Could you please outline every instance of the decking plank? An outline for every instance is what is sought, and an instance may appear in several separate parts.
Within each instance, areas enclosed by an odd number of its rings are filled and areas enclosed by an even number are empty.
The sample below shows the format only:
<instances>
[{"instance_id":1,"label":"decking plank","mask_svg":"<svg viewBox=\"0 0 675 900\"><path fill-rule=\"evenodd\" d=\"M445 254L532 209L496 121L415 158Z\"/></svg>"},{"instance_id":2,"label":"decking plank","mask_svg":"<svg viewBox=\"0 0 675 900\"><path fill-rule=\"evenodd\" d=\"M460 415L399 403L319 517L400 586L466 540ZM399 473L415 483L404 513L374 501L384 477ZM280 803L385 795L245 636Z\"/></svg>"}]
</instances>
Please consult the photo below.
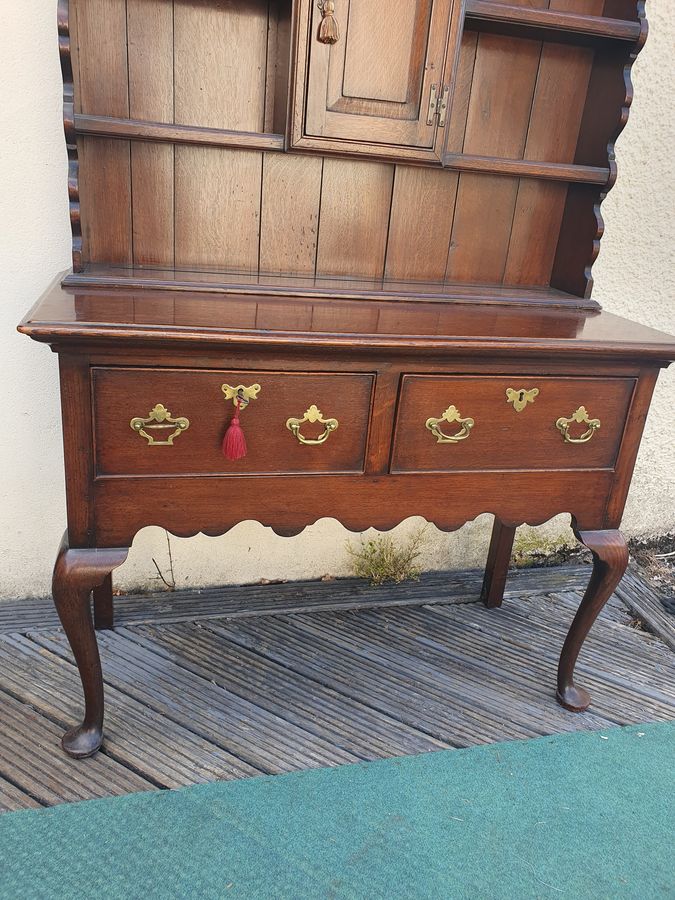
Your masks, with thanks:
<instances>
[{"instance_id":1,"label":"decking plank","mask_svg":"<svg viewBox=\"0 0 675 900\"><path fill-rule=\"evenodd\" d=\"M329 635L314 634L308 639L307 633L278 617L266 617L259 620L207 624L209 629L246 648L265 655L295 672L421 730L446 743L458 747L510 738L534 737L534 731L511 722L492 721L479 710L449 702L443 690L430 687L424 679L403 675L389 665L373 658L366 659L346 651Z\"/></svg>"},{"instance_id":2,"label":"decking plank","mask_svg":"<svg viewBox=\"0 0 675 900\"><path fill-rule=\"evenodd\" d=\"M621 655L614 645L608 653L608 644L603 644L596 625L597 656L592 655L594 646L585 646L576 669L580 681L587 685L594 697L592 710L617 724L648 721L645 716L652 716L656 720L671 718L675 712L675 704L668 694L653 696L651 692L642 690L640 685L630 677L635 668L630 652ZM528 669L549 684L554 686L557 663L566 629L562 623L558 634L552 629L554 639L549 643L542 639L543 633L533 633L531 628L524 628L517 619L500 620L499 626L485 621L481 626L483 652L498 655L505 663L504 678L516 677L519 671ZM474 619L465 621L470 637L465 649L469 652L481 652L481 647ZM461 640L457 638L457 626L462 620L453 617L447 632L448 644ZM657 665L650 668L652 677L660 681L662 674ZM626 676L616 679L616 667L626 667ZM442 610L431 608L430 612L437 612L440 617L448 618Z\"/></svg>"},{"instance_id":3,"label":"decking plank","mask_svg":"<svg viewBox=\"0 0 675 900\"><path fill-rule=\"evenodd\" d=\"M446 744L375 710L314 682L310 682L267 658L239 647L197 623L176 625L170 630L160 626L138 626L119 630L121 634L139 642L155 652L165 651L168 658L185 668L236 694L364 759L384 758L397 755L412 754L447 748Z\"/></svg>"},{"instance_id":4,"label":"decking plank","mask_svg":"<svg viewBox=\"0 0 675 900\"><path fill-rule=\"evenodd\" d=\"M61 732L79 719L82 706L81 687L71 653L48 600L0 605L0 810L26 808L119 793L306 768L580 729L675 718L675 656L661 638L632 627L646 599L654 603L654 592L630 571L596 623L583 649L577 669L579 680L591 689L594 705L584 715L565 712L554 700L555 669L565 633L578 606L590 572L587 565L510 572L504 606L488 611L478 601L482 573L434 573L415 583L373 589L355 579L165 593L116 599L118 631L99 633L107 699L105 752L87 761L70 761L58 748Z\"/></svg>"},{"instance_id":5,"label":"decking plank","mask_svg":"<svg viewBox=\"0 0 675 900\"><path fill-rule=\"evenodd\" d=\"M377 612L369 623L359 614L358 621L339 613L322 614L315 623L303 616L295 616L293 620L313 636L325 629L342 649L366 659L377 660L397 673L404 680L414 677L431 693L438 693L448 703L465 705L496 721L507 709L510 726L517 725L534 735L541 735L587 728L604 728L607 722L587 713L581 716L571 714L555 703L547 703L545 694L525 691L517 680L506 684L495 672L493 677L486 677L486 672L476 654L458 654L450 641L446 647L424 648L407 631L405 623L399 630L388 629ZM519 667L522 661L516 660L514 666ZM549 686L548 699L553 694Z\"/></svg>"},{"instance_id":6,"label":"decking plank","mask_svg":"<svg viewBox=\"0 0 675 900\"><path fill-rule=\"evenodd\" d=\"M254 704L244 700L207 680L191 673L167 659L160 653L154 653L117 633L107 632L98 635L105 682L144 703L167 718L193 731L204 739L228 751L262 772L275 773L358 761L359 757L342 750ZM48 636L40 632L32 636L38 644L68 659L71 653L63 633Z\"/></svg>"},{"instance_id":7,"label":"decking plank","mask_svg":"<svg viewBox=\"0 0 675 900\"><path fill-rule=\"evenodd\" d=\"M644 625L651 632L667 645L671 650L675 651L675 617L669 610L674 601L661 597L653 587L636 573L633 569L629 568L617 590L618 595L627 607Z\"/></svg>"},{"instance_id":8,"label":"decking plank","mask_svg":"<svg viewBox=\"0 0 675 900\"><path fill-rule=\"evenodd\" d=\"M12 783L0 777L0 813L25 809L41 808L43 806L36 799L18 788Z\"/></svg>"},{"instance_id":9,"label":"decking plank","mask_svg":"<svg viewBox=\"0 0 675 900\"><path fill-rule=\"evenodd\" d=\"M4 724L0 732L0 776L14 784L41 804L48 805L61 802L120 795L132 792L154 790L155 785L103 754L74 764L58 748L62 730L29 706L18 701L3 690L0 694L0 718Z\"/></svg>"},{"instance_id":10,"label":"decking plank","mask_svg":"<svg viewBox=\"0 0 675 900\"><path fill-rule=\"evenodd\" d=\"M261 773L257 769L154 711L146 705L107 685L106 699L105 753L163 788L175 788L189 784L254 776ZM16 699L28 704L62 728L70 727L81 715L82 695L77 671L73 664L35 644L25 635L0 636L0 685Z\"/></svg>"},{"instance_id":11,"label":"decking plank","mask_svg":"<svg viewBox=\"0 0 675 900\"><path fill-rule=\"evenodd\" d=\"M510 682L501 678L502 669L479 654L458 653L451 639L448 643L421 641L407 617L393 628L382 615L382 611L368 613L364 611L357 618L339 613L325 614L319 617L315 627L308 620L300 622L312 635L318 630L329 632L345 650L390 666L405 678L413 675L425 684L430 692L439 690L448 703L471 705L497 721L507 708L510 723L519 725L538 735L583 729L606 728L606 720L591 713L573 714L550 702L553 695L552 684L529 685L522 677L523 660L516 661L517 675ZM297 623L305 618L296 616L293 621Z\"/></svg>"},{"instance_id":12,"label":"decking plank","mask_svg":"<svg viewBox=\"0 0 675 900\"><path fill-rule=\"evenodd\" d=\"M479 598L483 573L471 570L464 572L438 572L421 575L420 580L374 587L361 579L349 578L324 581L294 582L262 585L222 586L212 588L157 592L114 597L115 617L117 625L173 623L208 618L233 618L330 609L345 609L390 606L412 606L424 603L473 603ZM505 597L524 593L583 587L589 578L589 567L576 565L537 569L515 569L510 572ZM0 633L20 633L58 628L59 623L51 598L0 602Z\"/></svg>"}]
</instances>

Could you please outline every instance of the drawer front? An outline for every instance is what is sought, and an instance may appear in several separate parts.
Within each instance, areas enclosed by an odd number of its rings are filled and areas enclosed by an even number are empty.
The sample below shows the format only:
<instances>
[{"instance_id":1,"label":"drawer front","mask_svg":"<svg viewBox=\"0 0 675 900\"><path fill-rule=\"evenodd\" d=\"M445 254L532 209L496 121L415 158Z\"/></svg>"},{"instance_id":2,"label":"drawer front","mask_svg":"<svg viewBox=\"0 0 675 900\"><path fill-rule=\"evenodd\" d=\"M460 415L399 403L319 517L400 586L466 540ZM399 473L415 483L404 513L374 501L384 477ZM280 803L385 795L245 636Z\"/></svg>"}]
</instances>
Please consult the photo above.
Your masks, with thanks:
<instances>
[{"instance_id":1,"label":"drawer front","mask_svg":"<svg viewBox=\"0 0 675 900\"><path fill-rule=\"evenodd\" d=\"M366 374L324 374L251 371L92 368L96 475L178 475L201 474L219 475L321 473L354 473L363 471L374 376ZM235 411L233 400L226 398L222 386L261 386L256 396L239 414L247 445L247 456L234 462L225 458L222 451L223 438ZM289 419L301 420L312 406L322 414L320 421L315 414L295 425L295 431L286 426ZM162 408L170 413L171 419L164 418Z\"/></svg>"},{"instance_id":2,"label":"drawer front","mask_svg":"<svg viewBox=\"0 0 675 900\"><path fill-rule=\"evenodd\" d=\"M635 383L632 378L540 378L528 376L480 377L409 375L402 380L392 460L392 472L465 470L595 469L613 468L616 459Z\"/></svg>"}]
</instances>

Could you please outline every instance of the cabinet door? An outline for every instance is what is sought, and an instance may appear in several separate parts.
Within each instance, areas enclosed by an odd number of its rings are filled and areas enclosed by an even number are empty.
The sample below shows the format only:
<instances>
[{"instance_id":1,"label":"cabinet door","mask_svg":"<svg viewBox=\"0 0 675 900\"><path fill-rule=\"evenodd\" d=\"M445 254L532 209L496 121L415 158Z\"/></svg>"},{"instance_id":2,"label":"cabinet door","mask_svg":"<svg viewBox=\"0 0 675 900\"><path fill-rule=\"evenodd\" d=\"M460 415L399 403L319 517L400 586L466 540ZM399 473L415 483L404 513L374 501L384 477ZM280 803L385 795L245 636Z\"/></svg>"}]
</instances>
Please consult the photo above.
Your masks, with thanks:
<instances>
[{"instance_id":1,"label":"cabinet door","mask_svg":"<svg viewBox=\"0 0 675 900\"><path fill-rule=\"evenodd\" d=\"M335 0L335 19L339 32L338 42L328 45L319 40L323 3L319 0L301 0L298 8L295 101L292 119L291 143L295 147L358 153L405 159L440 159L441 129L446 117L449 89L443 71L451 71L454 53L446 54L448 43L454 45L453 35L458 31L461 2L453 0Z\"/></svg>"}]
</instances>

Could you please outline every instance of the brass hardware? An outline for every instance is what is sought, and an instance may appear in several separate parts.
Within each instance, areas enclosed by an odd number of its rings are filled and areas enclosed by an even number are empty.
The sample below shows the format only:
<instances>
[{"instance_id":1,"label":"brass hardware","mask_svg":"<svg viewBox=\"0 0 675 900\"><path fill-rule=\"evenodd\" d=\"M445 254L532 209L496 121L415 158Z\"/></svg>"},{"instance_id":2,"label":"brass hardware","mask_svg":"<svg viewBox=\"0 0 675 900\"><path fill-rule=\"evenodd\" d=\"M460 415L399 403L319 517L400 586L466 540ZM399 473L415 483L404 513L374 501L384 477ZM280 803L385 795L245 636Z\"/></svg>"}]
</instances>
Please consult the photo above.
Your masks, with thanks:
<instances>
[{"instance_id":1,"label":"brass hardware","mask_svg":"<svg viewBox=\"0 0 675 900\"><path fill-rule=\"evenodd\" d=\"M148 441L148 446L172 446L176 438L190 427L190 421L184 417L173 418L164 405L158 403L150 412L147 418L134 417L130 422L130 427ZM149 430L167 430L173 429L172 433L164 440L156 440Z\"/></svg>"},{"instance_id":2,"label":"brass hardware","mask_svg":"<svg viewBox=\"0 0 675 900\"><path fill-rule=\"evenodd\" d=\"M570 418L561 417L555 422L556 426L561 433L565 442L575 444L581 444L590 441L597 430L601 427L601 423L599 419L590 419L587 411L585 407L581 405L573 414ZM569 427L572 423L585 424L589 426L586 432L577 438L573 438L569 432Z\"/></svg>"},{"instance_id":3,"label":"brass hardware","mask_svg":"<svg viewBox=\"0 0 675 900\"><path fill-rule=\"evenodd\" d=\"M436 438L438 443L457 443L468 438L472 429L475 424L475 419L468 417L463 419L458 409L452 404L443 414L440 418L429 418L426 422L426 428L431 431ZM462 426L461 430L454 435L448 435L444 434L440 427L442 421L451 424L457 423Z\"/></svg>"},{"instance_id":4,"label":"brass hardware","mask_svg":"<svg viewBox=\"0 0 675 900\"><path fill-rule=\"evenodd\" d=\"M446 124L449 101L449 86L445 85L440 85L441 93L439 97L439 86L436 84L432 84L430 90L430 94L427 118L427 125L434 125L434 117L438 116L438 126L443 128Z\"/></svg>"},{"instance_id":5,"label":"brass hardware","mask_svg":"<svg viewBox=\"0 0 675 900\"><path fill-rule=\"evenodd\" d=\"M509 388L506 391L507 402L513 404L514 408L517 412L522 412L526 407L528 403L533 403L540 392L538 388L534 388L529 390L523 389L518 390Z\"/></svg>"},{"instance_id":6,"label":"brass hardware","mask_svg":"<svg viewBox=\"0 0 675 900\"><path fill-rule=\"evenodd\" d=\"M243 409L247 407L252 400L256 399L261 389L261 385L257 384L247 387L240 385L234 387L224 383L221 388L223 392L226 401L231 400L235 408Z\"/></svg>"},{"instance_id":7,"label":"brass hardware","mask_svg":"<svg viewBox=\"0 0 675 900\"><path fill-rule=\"evenodd\" d=\"M445 127L446 123L449 104L449 95L450 91L449 86L445 85L443 89L443 92L441 97L438 111L439 121L439 127Z\"/></svg>"},{"instance_id":8,"label":"brass hardware","mask_svg":"<svg viewBox=\"0 0 675 900\"><path fill-rule=\"evenodd\" d=\"M430 90L430 95L427 119L427 125L433 125L435 116L437 115L438 107L438 88L437 84L432 84Z\"/></svg>"},{"instance_id":9,"label":"brass hardware","mask_svg":"<svg viewBox=\"0 0 675 900\"><path fill-rule=\"evenodd\" d=\"M337 420L333 418L329 419L324 419L322 414L316 405L311 405L302 418L289 418L286 423L286 427L290 430L301 444L312 446L321 445L327 441L331 433L337 429L339 424ZM310 439L306 438L301 434L300 429L305 422L314 423L319 423L325 426L324 432L317 439Z\"/></svg>"}]
</instances>

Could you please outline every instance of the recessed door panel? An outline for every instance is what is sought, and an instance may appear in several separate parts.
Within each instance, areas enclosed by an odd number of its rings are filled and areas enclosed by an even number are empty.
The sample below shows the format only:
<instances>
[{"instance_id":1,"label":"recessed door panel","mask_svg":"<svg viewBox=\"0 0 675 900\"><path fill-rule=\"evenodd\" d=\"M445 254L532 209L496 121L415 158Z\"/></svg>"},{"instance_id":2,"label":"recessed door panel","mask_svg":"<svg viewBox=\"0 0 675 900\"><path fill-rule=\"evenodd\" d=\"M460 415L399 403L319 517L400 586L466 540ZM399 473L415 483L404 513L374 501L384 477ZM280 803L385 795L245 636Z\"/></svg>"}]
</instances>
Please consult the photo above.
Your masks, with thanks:
<instances>
[{"instance_id":1,"label":"recessed door panel","mask_svg":"<svg viewBox=\"0 0 675 900\"><path fill-rule=\"evenodd\" d=\"M299 46L294 121L292 140L294 146L384 155L406 159L440 159L443 99L449 96L444 71L451 71L457 34L459 3L452 0L392 0L385 4L377 0L336 0L334 14L339 34L338 40L331 45L322 43L319 36L323 13L318 0L304 0L300 10L299 34L305 46Z\"/></svg>"}]
</instances>

